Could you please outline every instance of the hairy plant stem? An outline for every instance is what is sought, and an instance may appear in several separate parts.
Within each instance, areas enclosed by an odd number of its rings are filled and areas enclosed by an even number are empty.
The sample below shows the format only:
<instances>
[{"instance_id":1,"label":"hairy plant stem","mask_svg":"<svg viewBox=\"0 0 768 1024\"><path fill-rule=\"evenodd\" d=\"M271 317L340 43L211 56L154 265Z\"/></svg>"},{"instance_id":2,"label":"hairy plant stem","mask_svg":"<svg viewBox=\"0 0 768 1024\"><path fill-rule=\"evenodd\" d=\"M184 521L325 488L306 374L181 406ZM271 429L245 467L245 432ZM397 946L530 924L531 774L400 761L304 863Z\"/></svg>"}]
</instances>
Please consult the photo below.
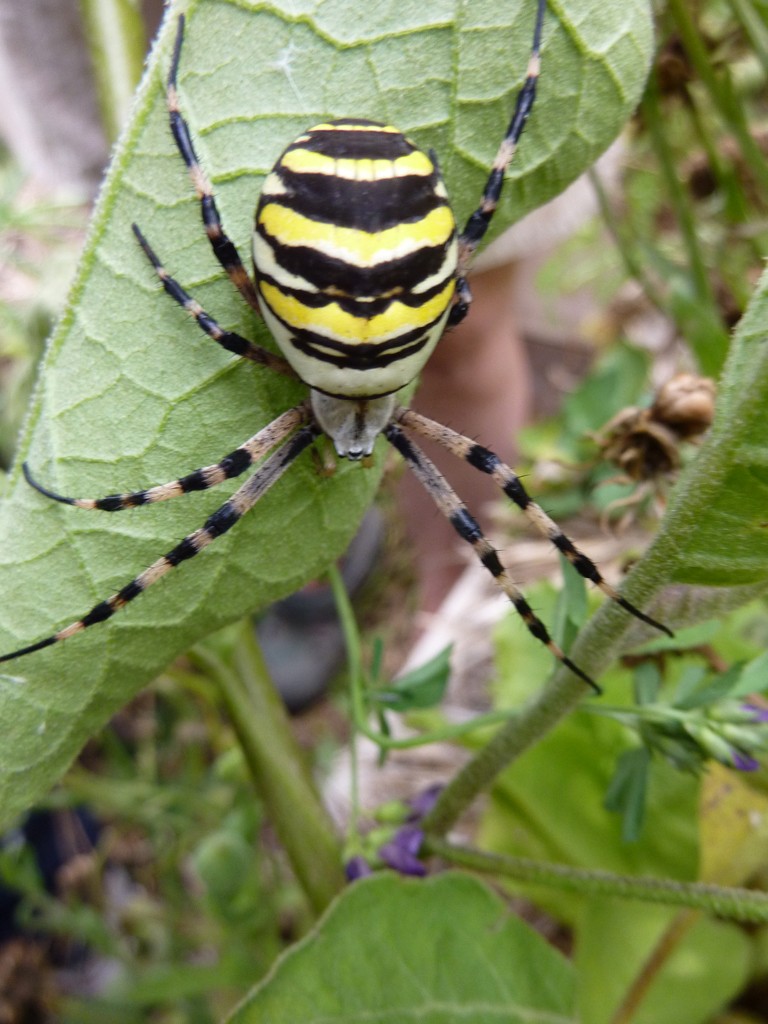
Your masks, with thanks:
<instances>
[{"instance_id":1,"label":"hairy plant stem","mask_svg":"<svg viewBox=\"0 0 768 1024\"><path fill-rule=\"evenodd\" d=\"M730 887L698 882L684 882L647 876L628 876L600 870L584 869L562 864L546 863L525 858L490 854L433 838L426 838L425 851L450 862L482 873L506 877L526 884L538 884L579 893L586 896L608 896L704 911L722 918L749 923L768 923L768 894L738 887Z\"/></svg>"},{"instance_id":2,"label":"hairy plant stem","mask_svg":"<svg viewBox=\"0 0 768 1024\"><path fill-rule=\"evenodd\" d=\"M591 691L565 667L560 666L549 683L524 706L464 766L443 790L434 807L423 821L423 828L430 838L444 835L479 794L489 789L497 775L556 726L559 721L574 710ZM627 634L633 624L629 615L612 602L606 602L581 631L568 654L575 663L597 679L627 645ZM665 568L669 566L669 556L661 544L645 554L643 561L644 571L631 573L622 587L623 594L638 607L647 609L653 614L653 599L664 584Z\"/></svg>"}]
</instances>

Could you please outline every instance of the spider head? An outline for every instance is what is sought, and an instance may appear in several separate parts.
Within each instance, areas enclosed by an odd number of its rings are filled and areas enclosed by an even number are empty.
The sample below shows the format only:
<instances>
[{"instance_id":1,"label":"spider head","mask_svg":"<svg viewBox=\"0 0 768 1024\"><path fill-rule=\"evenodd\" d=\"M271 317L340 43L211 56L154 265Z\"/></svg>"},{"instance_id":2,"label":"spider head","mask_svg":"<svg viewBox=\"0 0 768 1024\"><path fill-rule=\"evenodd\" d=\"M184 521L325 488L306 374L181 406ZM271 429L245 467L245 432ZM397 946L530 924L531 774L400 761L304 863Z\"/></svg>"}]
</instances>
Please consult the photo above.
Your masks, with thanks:
<instances>
[{"instance_id":1,"label":"spider head","mask_svg":"<svg viewBox=\"0 0 768 1024\"><path fill-rule=\"evenodd\" d=\"M339 457L359 461L372 453L375 440L391 420L396 398L392 395L363 399L347 399L329 396L312 388L311 393L312 410L321 429L332 441Z\"/></svg>"}]
</instances>

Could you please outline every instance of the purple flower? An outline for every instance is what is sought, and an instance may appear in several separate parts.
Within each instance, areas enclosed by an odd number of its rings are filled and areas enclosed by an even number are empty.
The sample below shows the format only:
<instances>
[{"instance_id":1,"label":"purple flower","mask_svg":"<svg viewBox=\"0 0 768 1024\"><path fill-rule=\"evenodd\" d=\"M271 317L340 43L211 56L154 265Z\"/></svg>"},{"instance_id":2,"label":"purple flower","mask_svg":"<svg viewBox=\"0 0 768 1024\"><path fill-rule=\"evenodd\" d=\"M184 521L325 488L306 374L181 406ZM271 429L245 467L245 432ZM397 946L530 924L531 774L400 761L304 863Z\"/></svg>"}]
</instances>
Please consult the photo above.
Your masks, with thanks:
<instances>
[{"instance_id":1,"label":"purple flower","mask_svg":"<svg viewBox=\"0 0 768 1024\"><path fill-rule=\"evenodd\" d=\"M753 721L758 722L768 722L768 708L754 705L747 703L743 705L744 710L748 711L752 717Z\"/></svg>"},{"instance_id":2,"label":"purple flower","mask_svg":"<svg viewBox=\"0 0 768 1024\"><path fill-rule=\"evenodd\" d=\"M731 754L733 767L740 771L750 772L759 769L760 765L759 761L747 754L734 748L733 747Z\"/></svg>"},{"instance_id":3,"label":"purple flower","mask_svg":"<svg viewBox=\"0 0 768 1024\"><path fill-rule=\"evenodd\" d=\"M391 840L379 849L379 855L385 864L402 874L417 876L425 876L427 867L419 860L418 855L424 839L424 834L422 830L412 825L406 825L399 829Z\"/></svg>"},{"instance_id":4,"label":"purple flower","mask_svg":"<svg viewBox=\"0 0 768 1024\"><path fill-rule=\"evenodd\" d=\"M442 783L436 783L412 797L408 799L407 803L411 810L407 820L412 823L422 820L432 809L435 805L440 794L444 788Z\"/></svg>"},{"instance_id":5,"label":"purple flower","mask_svg":"<svg viewBox=\"0 0 768 1024\"><path fill-rule=\"evenodd\" d=\"M373 870L363 856L359 855L355 855L346 862L344 870L348 882L352 882L372 874Z\"/></svg>"}]
</instances>

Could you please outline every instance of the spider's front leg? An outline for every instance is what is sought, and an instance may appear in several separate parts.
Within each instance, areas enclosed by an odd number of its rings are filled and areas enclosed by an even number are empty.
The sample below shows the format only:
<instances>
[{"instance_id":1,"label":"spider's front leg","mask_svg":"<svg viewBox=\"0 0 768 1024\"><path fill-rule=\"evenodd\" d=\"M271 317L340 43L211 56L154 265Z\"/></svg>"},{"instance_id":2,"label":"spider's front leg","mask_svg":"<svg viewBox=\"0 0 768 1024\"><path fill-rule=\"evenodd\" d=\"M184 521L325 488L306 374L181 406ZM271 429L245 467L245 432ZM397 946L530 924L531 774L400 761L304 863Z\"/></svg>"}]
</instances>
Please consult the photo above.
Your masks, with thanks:
<instances>
[{"instance_id":1,"label":"spider's front leg","mask_svg":"<svg viewBox=\"0 0 768 1024\"><path fill-rule=\"evenodd\" d=\"M156 272L167 294L183 308L193 316L200 329L222 347L240 357L255 362L283 375L296 379L296 374L284 359L257 345L235 332L224 330L176 280L167 271L137 225L133 224L132 229L144 253Z\"/></svg>"},{"instance_id":2,"label":"spider's front leg","mask_svg":"<svg viewBox=\"0 0 768 1024\"><path fill-rule=\"evenodd\" d=\"M185 23L184 15L180 15L166 90L167 102L171 131L180 154L189 171L201 208L203 224L214 254L216 258L232 282L249 305L259 313L259 308L254 284L245 269L236 246L224 231L220 215L215 200L210 180L201 166L193 144L189 127L180 110L177 83L177 76L182 46Z\"/></svg>"},{"instance_id":3,"label":"spider's front leg","mask_svg":"<svg viewBox=\"0 0 768 1024\"><path fill-rule=\"evenodd\" d=\"M497 152L479 204L469 217L459 238L458 261L455 296L449 317L448 326L457 326L466 316L473 301L467 278L474 256L487 231L501 195L505 176L514 157L518 143L534 105L540 68L540 53L545 7L545 0L539 0L533 40L526 77L517 97L514 111L506 132Z\"/></svg>"}]
</instances>

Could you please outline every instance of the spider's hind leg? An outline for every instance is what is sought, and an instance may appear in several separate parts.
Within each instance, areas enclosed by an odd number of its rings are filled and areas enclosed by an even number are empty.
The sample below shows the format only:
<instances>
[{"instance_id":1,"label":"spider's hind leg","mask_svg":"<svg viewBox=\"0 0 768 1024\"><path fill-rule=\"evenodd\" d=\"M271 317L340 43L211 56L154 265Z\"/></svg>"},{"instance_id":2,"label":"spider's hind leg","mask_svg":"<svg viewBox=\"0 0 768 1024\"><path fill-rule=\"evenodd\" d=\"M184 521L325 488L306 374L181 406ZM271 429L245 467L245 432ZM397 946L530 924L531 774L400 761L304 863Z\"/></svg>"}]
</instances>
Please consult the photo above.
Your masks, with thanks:
<instances>
[{"instance_id":1,"label":"spider's hind leg","mask_svg":"<svg viewBox=\"0 0 768 1024\"><path fill-rule=\"evenodd\" d=\"M235 493L208 517L204 525L186 536L169 551L119 590L97 604L84 616L45 638L22 648L0 656L0 662L5 662L42 649L69 638L91 626L106 620L183 562L189 560L230 529L252 508L293 462L299 454L307 448L318 435L318 428L312 422L303 427L273 452L251 477L247 479Z\"/></svg>"},{"instance_id":2,"label":"spider's hind leg","mask_svg":"<svg viewBox=\"0 0 768 1024\"><path fill-rule=\"evenodd\" d=\"M563 554L583 578L593 583L611 599L636 618L669 636L674 636L671 630L636 607L607 582L593 561L575 546L560 528L528 494L518 476L490 450L453 430L411 410L401 408L395 412L395 420L418 434L435 442L457 457L490 476L504 493L522 510L533 527Z\"/></svg>"},{"instance_id":3,"label":"spider's hind leg","mask_svg":"<svg viewBox=\"0 0 768 1024\"><path fill-rule=\"evenodd\" d=\"M197 469L173 481L137 491L114 494L98 499L69 497L49 489L34 478L26 462L21 466L28 484L44 496L57 502L88 510L115 512L171 499L193 491L207 490L241 474L289 435L295 429L308 422L310 417L308 403L302 403L279 416L255 435L227 455L217 463Z\"/></svg>"},{"instance_id":4,"label":"spider's hind leg","mask_svg":"<svg viewBox=\"0 0 768 1024\"><path fill-rule=\"evenodd\" d=\"M449 521L460 537L471 545L481 563L492 575L496 583L509 599L532 635L547 647L557 659L597 693L601 693L600 688L586 673L570 660L553 640L544 624L535 614L522 593L514 583L495 550L461 500L432 462L393 422L384 431L386 438L406 461L409 467L431 496L440 511Z\"/></svg>"}]
</instances>

